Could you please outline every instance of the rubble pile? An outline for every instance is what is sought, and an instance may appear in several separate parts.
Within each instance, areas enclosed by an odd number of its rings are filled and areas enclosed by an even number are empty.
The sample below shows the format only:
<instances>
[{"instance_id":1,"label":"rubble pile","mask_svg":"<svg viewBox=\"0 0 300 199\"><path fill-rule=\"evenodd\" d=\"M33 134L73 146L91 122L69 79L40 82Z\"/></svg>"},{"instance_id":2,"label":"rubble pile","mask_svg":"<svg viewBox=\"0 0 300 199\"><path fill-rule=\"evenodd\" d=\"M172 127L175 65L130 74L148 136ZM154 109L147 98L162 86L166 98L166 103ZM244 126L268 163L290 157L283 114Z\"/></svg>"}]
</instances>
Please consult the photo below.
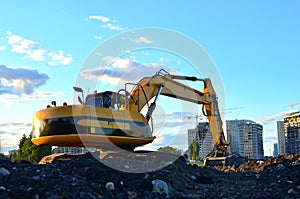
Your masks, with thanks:
<instances>
[{"instance_id":1,"label":"rubble pile","mask_svg":"<svg viewBox=\"0 0 300 199\"><path fill-rule=\"evenodd\" d=\"M285 155L266 161L259 161L245 160L245 164L228 167L206 167L187 164L182 157L162 169L145 173L129 173L115 170L103 164L88 153L88 154L65 161L58 161L51 164L33 164L26 162L15 163L5 160L0 160L0 198L82 198L86 199L103 198L212 198L299 198L300 192L300 154L292 155ZM120 165L124 163L120 160Z\"/></svg>"},{"instance_id":2,"label":"rubble pile","mask_svg":"<svg viewBox=\"0 0 300 199\"><path fill-rule=\"evenodd\" d=\"M286 168L292 167L295 165L300 165L300 153L296 154L285 154L265 161L263 160L254 160L243 158L242 157L243 164L224 167L220 166L216 166L216 168L222 171L227 172L259 172L264 171L268 169L271 170L275 168L275 167L280 168Z\"/></svg>"}]
</instances>

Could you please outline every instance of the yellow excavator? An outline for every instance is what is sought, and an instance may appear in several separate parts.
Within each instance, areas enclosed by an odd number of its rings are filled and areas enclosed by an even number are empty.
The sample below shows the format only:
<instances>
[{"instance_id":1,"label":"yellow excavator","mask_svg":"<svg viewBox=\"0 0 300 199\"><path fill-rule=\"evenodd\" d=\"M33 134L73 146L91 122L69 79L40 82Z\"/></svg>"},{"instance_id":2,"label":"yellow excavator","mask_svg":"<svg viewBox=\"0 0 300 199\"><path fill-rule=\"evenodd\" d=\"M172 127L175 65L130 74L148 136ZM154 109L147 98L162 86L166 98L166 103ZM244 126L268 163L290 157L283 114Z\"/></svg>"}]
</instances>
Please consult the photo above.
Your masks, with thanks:
<instances>
[{"instance_id":1,"label":"yellow excavator","mask_svg":"<svg viewBox=\"0 0 300 199\"><path fill-rule=\"evenodd\" d=\"M152 134L153 127L151 118L159 95L162 95L183 100L202 105L203 114L207 117L214 142L214 147L212 151L206 158L206 160L219 161L223 163L228 155L228 148L229 144L225 139L215 91L209 78L201 79L196 77L173 75L162 69L153 76L143 78L137 84L129 83L125 83L125 88L115 92L108 91L90 94L84 99L83 90L78 87L74 87L74 90L82 93L82 97L77 96L81 105L67 105L57 106L55 101L46 109L40 110L34 114L33 119L32 142L37 145L67 146L80 147L92 147L104 150L110 150L116 146L123 149L129 150L133 150L137 147L145 145L152 142L155 138ZM182 83L175 80L202 81L204 85L203 93ZM140 111L147 105L147 112L144 116ZM132 88L131 92L127 91L128 87Z\"/></svg>"}]
</instances>

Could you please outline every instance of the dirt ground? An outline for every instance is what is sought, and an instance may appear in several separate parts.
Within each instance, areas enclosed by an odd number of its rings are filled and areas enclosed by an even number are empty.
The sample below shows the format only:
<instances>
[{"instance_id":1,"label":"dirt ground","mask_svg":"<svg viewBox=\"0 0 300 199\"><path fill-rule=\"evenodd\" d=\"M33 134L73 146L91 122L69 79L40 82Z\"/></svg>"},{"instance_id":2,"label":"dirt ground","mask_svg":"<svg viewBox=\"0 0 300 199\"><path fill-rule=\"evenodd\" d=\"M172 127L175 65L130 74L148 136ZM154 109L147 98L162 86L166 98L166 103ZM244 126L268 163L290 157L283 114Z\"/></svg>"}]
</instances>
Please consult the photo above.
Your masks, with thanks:
<instances>
[{"instance_id":1,"label":"dirt ground","mask_svg":"<svg viewBox=\"0 0 300 199\"><path fill-rule=\"evenodd\" d=\"M16 163L12 163L6 160L0 160L0 198L52 198L56 199L63 198L82 198L86 199L107 198L127 198L131 199L136 198L300 198L300 154L289 155L289 154L277 157L267 161L257 161L245 160L245 163L239 166L223 167L206 167L194 165L188 165L182 156L176 160L176 161L161 169L143 173L130 173L110 168L97 159L89 153L88 154L68 160L62 161L57 161L50 164L33 164L23 161ZM117 160L117 166L122 167L129 168L131 163L126 160Z\"/></svg>"}]
</instances>

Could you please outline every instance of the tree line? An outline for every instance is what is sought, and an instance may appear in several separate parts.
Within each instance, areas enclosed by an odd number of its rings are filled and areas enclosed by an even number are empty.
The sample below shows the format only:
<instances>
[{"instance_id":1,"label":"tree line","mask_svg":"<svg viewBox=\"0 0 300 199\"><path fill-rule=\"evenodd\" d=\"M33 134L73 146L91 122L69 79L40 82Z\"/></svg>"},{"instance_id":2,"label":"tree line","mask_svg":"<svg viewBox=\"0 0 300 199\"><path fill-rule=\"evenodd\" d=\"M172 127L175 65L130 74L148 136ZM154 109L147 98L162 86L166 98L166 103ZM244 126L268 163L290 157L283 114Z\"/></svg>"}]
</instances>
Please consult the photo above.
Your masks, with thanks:
<instances>
[{"instance_id":1,"label":"tree line","mask_svg":"<svg viewBox=\"0 0 300 199\"><path fill-rule=\"evenodd\" d=\"M25 160L34 163L38 163L44 156L52 154L51 153L51 146L38 146L32 143L30 134L28 137L24 134L23 135L19 142L19 147L17 151L11 155L10 159L12 162L17 161Z\"/></svg>"},{"instance_id":2,"label":"tree line","mask_svg":"<svg viewBox=\"0 0 300 199\"><path fill-rule=\"evenodd\" d=\"M25 160L34 163L38 163L43 157L51 154L51 151L52 147L50 146L38 146L32 143L31 139L31 135L27 136L24 133L23 135L19 142L19 147L17 151L10 156L10 159L12 162L17 161ZM190 158L192 160L198 160L199 158L199 147L197 142L195 141L194 140L189 148L189 152ZM157 151L175 154L180 155L182 155L182 150L169 146L164 146L166 147L161 147L157 149Z\"/></svg>"}]
</instances>

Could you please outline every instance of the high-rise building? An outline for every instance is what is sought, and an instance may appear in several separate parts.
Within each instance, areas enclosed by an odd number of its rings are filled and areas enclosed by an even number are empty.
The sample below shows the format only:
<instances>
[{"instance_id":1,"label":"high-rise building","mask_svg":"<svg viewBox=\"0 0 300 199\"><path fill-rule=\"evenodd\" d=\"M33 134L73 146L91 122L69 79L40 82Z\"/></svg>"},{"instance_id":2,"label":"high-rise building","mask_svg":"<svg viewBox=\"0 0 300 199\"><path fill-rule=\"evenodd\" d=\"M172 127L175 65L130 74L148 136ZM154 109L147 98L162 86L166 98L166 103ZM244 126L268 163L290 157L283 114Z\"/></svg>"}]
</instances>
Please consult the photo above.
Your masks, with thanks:
<instances>
[{"instance_id":1,"label":"high-rise building","mask_svg":"<svg viewBox=\"0 0 300 199\"><path fill-rule=\"evenodd\" d=\"M284 125L284 121L277 121L277 128L278 144L278 154L281 155L286 153L285 146L285 138Z\"/></svg>"},{"instance_id":2,"label":"high-rise building","mask_svg":"<svg viewBox=\"0 0 300 199\"><path fill-rule=\"evenodd\" d=\"M277 143L273 143L273 157L277 157L278 155L278 144Z\"/></svg>"},{"instance_id":3,"label":"high-rise building","mask_svg":"<svg viewBox=\"0 0 300 199\"><path fill-rule=\"evenodd\" d=\"M253 159L260 159L264 157L263 142L263 126L254 122L250 120L228 120L227 122L226 120L227 134L227 139L230 143L230 151L235 154L238 154L245 157Z\"/></svg>"},{"instance_id":4,"label":"high-rise building","mask_svg":"<svg viewBox=\"0 0 300 199\"><path fill-rule=\"evenodd\" d=\"M285 138L286 140L285 144L286 148L286 153L296 153L300 152L300 112L296 112L284 117L284 120Z\"/></svg>"},{"instance_id":5,"label":"high-rise building","mask_svg":"<svg viewBox=\"0 0 300 199\"><path fill-rule=\"evenodd\" d=\"M213 141L212 134L210 130L209 123L207 122L199 122L195 129L189 129L188 132L188 145L190 146L193 141L195 141L198 143L199 149L199 155L200 159L203 159L208 153L212 151L214 142Z\"/></svg>"}]
</instances>

